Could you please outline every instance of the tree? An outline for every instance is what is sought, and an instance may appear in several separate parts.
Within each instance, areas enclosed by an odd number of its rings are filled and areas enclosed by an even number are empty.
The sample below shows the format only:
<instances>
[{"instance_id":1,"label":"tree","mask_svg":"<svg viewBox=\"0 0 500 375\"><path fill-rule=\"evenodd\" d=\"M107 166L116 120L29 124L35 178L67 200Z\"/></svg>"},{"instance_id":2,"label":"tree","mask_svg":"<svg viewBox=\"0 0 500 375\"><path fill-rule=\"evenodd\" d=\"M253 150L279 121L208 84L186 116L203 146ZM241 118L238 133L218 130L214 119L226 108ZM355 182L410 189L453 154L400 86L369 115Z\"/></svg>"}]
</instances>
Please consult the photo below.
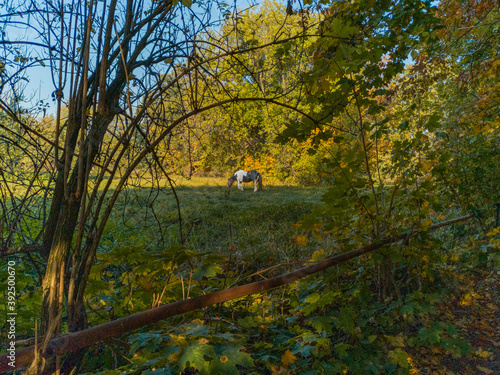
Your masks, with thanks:
<instances>
[{"instance_id":1,"label":"tree","mask_svg":"<svg viewBox=\"0 0 500 375\"><path fill-rule=\"evenodd\" d=\"M302 86L301 77L309 58L307 49L314 38L295 38L308 28L312 28L319 22L320 14L305 14L287 15L282 4L266 1L255 10L247 10L234 19L226 19L219 29L198 36L198 43L201 47L195 52L198 58L210 59L219 53L220 45L211 45L210 40L216 38L226 49L248 49L247 53L241 54L237 59L231 58L218 59L207 65L197 81L197 100L206 103L226 96L261 98L257 101L239 101L198 115L185 124L182 138L190 142L181 142L179 138L170 145L172 152L176 150L186 157L185 163L187 175L195 169L207 172L226 173L231 169L239 168L260 169L268 176L273 174L282 178L287 176L301 153L297 151L297 145L278 145L274 142L288 120L296 115L292 108L301 109ZM175 102L164 102L165 111L180 111L191 101L189 94L194 77L185 77L182 86L184 93L183 99ZM273 102L262 99L273 97L287 104L289 108L276 106ZM195 145L190 153L184 148L187 143ZM263 44L264 48L253 48Z\"/></svg>"},{"instance_id":2,"label":"tree","mask_svg":"<svg viewBox=\"0 0 500 375\"><path fill-rule=\"evenodd\" d=\"M450 213L450 206L465 212L473 212L483 231L488 229L482 217L492 217L493 204L498 198L498 172L494 159L498 153L498 107L493 97L497 83L497 44L490 42L497 37L498 13L493 2L478 3L470 1L433 4L424 0L362 4L357 2L332 4L327 11L337 16L323 23L323 33L351 38L349 43L321 37L314 46L314 65L309 73L308 101L315 120L303 119L289 125L282 135L302 140L313 137L318 148L330 139L338 144L323 162L334 183L323 199L324 204L301 222L303 226L316 232L348 239L347 248L367 238L378 241L389 233L396 234L404 227L427 227L434 220ZM381 300L387 295L386 290L394 286L394 267L390 258L400 260L402 254L407 258L400 265L402 273L406 272L402 264L419 265L418 251L404 253L399 250L386 254L378 274L383 276L379 288ZM410 55L415 62L405 70L405 61Z\"/></svg>"}]
</instances>

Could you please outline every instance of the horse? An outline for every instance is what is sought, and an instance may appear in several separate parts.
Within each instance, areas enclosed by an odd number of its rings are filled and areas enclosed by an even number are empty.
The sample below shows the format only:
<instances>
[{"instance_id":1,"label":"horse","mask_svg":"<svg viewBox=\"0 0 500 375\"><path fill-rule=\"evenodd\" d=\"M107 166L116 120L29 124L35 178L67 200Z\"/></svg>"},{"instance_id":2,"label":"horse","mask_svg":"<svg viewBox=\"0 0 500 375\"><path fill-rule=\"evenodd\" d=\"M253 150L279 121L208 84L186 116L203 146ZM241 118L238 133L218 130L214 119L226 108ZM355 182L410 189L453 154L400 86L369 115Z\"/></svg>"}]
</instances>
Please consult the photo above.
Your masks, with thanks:
<instances>
[{"instance_id":1,"label":"horse","mask_svg":"<svg viewBox=\"0 0 500 375\"><path fill-rule=\"evenodd\" d=\"M238 189L243 191L243 182L249 182L254 181L254 192L262 191L262 177L260 173L255 170L247 171L239 170L232 175L228 180L227 184L228 190L236 180L238 183Z\"/></svg>"}]
</instances>

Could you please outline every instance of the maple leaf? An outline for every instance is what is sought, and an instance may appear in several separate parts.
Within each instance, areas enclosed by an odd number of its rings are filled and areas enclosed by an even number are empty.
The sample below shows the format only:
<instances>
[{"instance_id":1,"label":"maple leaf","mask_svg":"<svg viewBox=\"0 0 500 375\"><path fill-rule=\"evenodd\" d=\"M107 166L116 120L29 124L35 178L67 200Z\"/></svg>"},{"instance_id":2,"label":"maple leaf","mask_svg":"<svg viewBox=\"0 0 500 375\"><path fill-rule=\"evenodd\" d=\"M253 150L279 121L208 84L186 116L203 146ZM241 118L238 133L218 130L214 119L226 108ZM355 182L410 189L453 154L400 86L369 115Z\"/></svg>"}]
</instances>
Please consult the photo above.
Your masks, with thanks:
<instances>
[{"instance_id":1,"label":"maple leaf","mask_svg":"<svg viewBox=\"0 0 500 375\"><path fill-rule=\"evenodd\" d=\"M281 361L285 366L293 363L297 360L296 356L292 354L293 353L289 350L286 350L282 357L281 356Z\"/></svg>"},{"instance_id":2,"label":"maple leaf","mask_svg":"<svg viewBox=\"0 0 500 375\"><path fill-rule=\"evenodd\" d=\"M296 244L303 246L307 245L307 237L304 235L298 235L294 237L294 240Z\"/></svg>"}]
</instances>

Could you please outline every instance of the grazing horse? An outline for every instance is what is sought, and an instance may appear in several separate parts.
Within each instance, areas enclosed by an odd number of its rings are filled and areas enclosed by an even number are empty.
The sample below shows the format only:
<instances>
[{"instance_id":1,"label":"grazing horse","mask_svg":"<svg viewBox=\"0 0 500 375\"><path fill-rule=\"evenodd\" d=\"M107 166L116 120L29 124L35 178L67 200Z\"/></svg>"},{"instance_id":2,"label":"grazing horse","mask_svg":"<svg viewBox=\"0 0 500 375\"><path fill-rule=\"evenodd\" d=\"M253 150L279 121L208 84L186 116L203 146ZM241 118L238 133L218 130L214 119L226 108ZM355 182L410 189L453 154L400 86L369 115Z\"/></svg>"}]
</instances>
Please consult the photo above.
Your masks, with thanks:
<instances>
[{"instance_id":1,"label":"grazing horse","mask_svg":"<svg viewBox=\"0 0 500 375\"><path fill-rule=\"evenodd\" d=\"M262 176L258 171L254 170L248 171L240 170L236 172L235 171L234 175L229 178L227 184L228 190L236 180L238 183L238 189L243 190L243 182L249 182L254 181L254 192L261 191L262 189Z\"/></svg>"}]
</instances>

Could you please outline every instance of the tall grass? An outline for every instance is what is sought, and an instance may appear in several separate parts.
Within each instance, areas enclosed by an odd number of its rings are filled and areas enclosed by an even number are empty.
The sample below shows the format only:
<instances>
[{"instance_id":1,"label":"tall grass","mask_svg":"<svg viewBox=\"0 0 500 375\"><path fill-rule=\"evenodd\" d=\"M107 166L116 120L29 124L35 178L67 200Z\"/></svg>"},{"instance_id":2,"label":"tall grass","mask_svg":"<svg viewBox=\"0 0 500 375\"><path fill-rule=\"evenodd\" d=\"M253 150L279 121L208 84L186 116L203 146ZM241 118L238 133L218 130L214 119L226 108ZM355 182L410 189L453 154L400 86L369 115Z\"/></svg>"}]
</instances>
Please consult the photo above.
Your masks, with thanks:
<instances>
[{"instance_id":1,"label":"tall grass","mask_svg":"<svg viewBox=\"0 0 500 375\"><path fill-rule=\"evenodd\" d=\"M182 178L175 179L175 193L179 201L183 238L187 247L205 252L217 252L246 260L254 259L256 263L263 265L287 260L296 255L298 248L292 238L298 232L294 225L318 203L325 188L276 185L265 185L262 192L253 192L253 184L245 184L243 192L234 187L228 192L225 179L206 177L195 177L189 180ZM164 247L181 241L177 201L171 190L166 188L159 192L144 188L124 191L107 231L108 240L113 237L113 243L134 241L135 245L151 246L160 242ZM112 232L119 232L116 237Z\"/></svg>"}]
</instances>

